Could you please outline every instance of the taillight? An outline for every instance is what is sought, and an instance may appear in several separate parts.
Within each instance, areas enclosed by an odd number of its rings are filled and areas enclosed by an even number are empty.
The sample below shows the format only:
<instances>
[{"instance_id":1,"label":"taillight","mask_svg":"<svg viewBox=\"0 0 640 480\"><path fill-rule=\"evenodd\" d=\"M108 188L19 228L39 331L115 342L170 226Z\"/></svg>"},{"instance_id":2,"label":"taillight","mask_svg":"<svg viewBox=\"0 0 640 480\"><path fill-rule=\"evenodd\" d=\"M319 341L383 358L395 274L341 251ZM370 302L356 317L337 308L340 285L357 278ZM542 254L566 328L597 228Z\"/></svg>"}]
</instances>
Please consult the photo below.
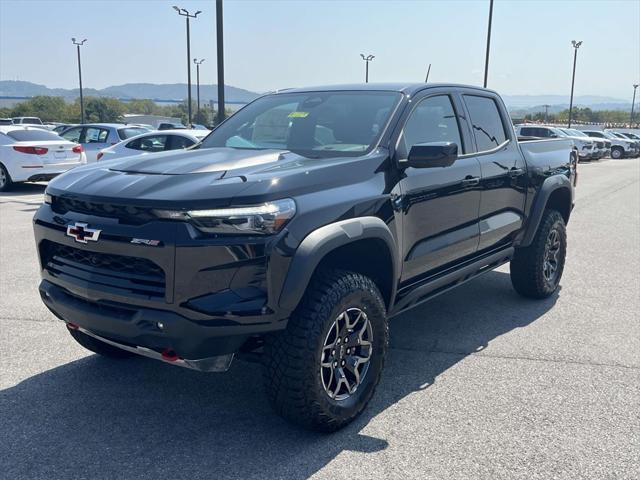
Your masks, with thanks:
<instances>
[{"instance_id":1,"label":"taillight","mask_svg":"<svg viewBox=\"0 0 640 480\"><path fill-rule=\"evenodd\" d=\"M72 150L73 153L81 153L83 152L83 148L82 145L77 145L73 147Z\"/></svg>"},{"instance_id":2,"label":"taillight","mask_svg":"<svg viewBox=\"0 0 640 480\"><path fill-rule=\"evenodd\" d=\"M97 155L97 159L96 157L97 161L98 161L102 158L104 154L103 152L99 152Z\"/></svg>"},{"instance_id":3,"label":"taillight","mask_svg":"<svg viewBox=\"0 0 640 480\"><path fill-rule=\"evenodd\" d=\"M30 154L45 155L48 151L48 149L43 147L21 146L14 146L13 149L21 153Z\"/></svg>"}]
</instances>

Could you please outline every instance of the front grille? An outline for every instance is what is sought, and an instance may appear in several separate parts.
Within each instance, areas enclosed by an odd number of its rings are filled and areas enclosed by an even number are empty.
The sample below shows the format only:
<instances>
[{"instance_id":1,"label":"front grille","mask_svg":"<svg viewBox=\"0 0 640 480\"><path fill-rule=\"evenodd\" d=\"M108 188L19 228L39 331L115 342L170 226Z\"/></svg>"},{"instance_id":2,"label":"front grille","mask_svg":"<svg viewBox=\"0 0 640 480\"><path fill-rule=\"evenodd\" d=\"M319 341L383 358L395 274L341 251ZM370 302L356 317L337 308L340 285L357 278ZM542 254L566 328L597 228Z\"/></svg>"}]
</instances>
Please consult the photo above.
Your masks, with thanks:
<instances>
[{"instance_id":1,"label":"front grille","mask_svg":"<svg viewBox=\"0 0 640 480\"><path fill-rule=\"evenodd\" d=\"M44 241L41 246L42 263L50 275L77 284L84 284L89 283L99 289L103 288L117 294L144 297L164 297L166 284L164 271L157 265L149 260L141 258L93 252L58 244L48 241Z\"/></svg>"},{"instance_id":2,"label":"front grille","mask_svg":"<svg viewBox=\"0 0 640 480\"><path fill-rule=\"evenodd\" d=\"M147 208L142 208L133 206L94 202L87 201L74 198L55 196L52 202L52 208L54 212L62 214L69 212L74 212L101 217L117 218L121 224L140 225L156 219L151 210Z\"/></svg>"}]
</instances>

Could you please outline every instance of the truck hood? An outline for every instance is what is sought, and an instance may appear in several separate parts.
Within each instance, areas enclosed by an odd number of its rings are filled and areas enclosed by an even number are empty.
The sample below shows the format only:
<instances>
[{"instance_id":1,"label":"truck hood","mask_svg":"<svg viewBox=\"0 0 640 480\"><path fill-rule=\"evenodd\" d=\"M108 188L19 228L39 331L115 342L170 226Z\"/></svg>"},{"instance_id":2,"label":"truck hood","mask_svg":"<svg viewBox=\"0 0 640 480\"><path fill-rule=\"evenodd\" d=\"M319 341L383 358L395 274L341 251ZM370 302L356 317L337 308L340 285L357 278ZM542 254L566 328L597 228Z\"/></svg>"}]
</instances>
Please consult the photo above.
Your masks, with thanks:
<instances>
[{"instance_id":1,"label":"truck hood","mask_svg":"<svg viewBox=\"0 0 640 480\"><path fill-rule=\"evenodd\" d=\"M328 190L342 184L359 184L371 175L379 163L367 161L371 157L386 157L387 153L357 157L310 159L285 150L245 150L229 148L213 148L136 156L96 163L73 169L51 181L46 189L49 194L80 199L120 204L178 208L192 208L194 204L207 208L229 205L233 199L248 194L241 202L258 202L320 189ZM350 162L351 168L344 168L344 162Z\"/></svg>"}]
</instances>

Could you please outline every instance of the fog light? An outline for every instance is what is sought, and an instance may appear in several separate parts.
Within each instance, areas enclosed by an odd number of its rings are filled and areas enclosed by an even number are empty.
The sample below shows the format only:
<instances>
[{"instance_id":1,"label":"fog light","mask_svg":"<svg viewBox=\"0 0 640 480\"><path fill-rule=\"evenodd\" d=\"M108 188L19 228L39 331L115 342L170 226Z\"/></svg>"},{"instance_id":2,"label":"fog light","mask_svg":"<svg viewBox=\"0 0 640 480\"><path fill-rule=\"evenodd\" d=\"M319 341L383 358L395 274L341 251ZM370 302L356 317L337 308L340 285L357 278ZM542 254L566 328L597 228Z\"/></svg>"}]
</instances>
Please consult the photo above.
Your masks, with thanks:
<instances>
[{"instance_id":1,"label":"fog light","mask_svg":"<svg viewBox=\"0 0 640 480\"><path fill-rule=\"evenodd\" d=\"M156 324L158 329L163 330L164 328L164 324L161 322L157 322L157 324Z\"/></svg>"}]
</instances>

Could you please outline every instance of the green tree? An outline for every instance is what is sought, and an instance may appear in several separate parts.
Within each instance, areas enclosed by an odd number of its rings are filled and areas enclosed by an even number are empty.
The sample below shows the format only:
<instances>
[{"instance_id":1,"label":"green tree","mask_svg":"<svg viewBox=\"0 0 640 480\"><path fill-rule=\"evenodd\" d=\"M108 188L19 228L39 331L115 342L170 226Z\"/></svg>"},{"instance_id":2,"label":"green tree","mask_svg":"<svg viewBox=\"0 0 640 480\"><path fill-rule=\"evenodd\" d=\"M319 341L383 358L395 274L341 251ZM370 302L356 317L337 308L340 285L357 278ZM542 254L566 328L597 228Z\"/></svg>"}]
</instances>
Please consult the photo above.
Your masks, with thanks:
<instances>
[{"instance_id":1,"label":"green tree","mask_svg":"<svg viewBox=\"0 0 640 480\"><path fill-rule=\"evenodd\" d=\"M85 118L87 122L117 122L121 116L125 111L124 103L116 99L110 98L89 97L85 101Z\"/></svg>"},{"instance_id":2,"label":"green tree","mask_svg":"<svg viewBox=\"0 0 640 480\"><path fill-rule=\"evenodd\" d=\"M33 116L38 117L44 121L58 121L64 114L66 103L62 97L42 96L36 96L24 102L17 103L11 111L11 117L26 116Z\"/></svg>"},{"instance_id":3,"label":"green tree","mask_svg":"<svg viewBox=\"0 0 640 480\"><path fill-rule=\"evenodd\" d=\"M148 115L156 115L160 113L161 109L153 100L147 99L135 99L131 101L126 103L125 106L127 113L132 113Z\"/></svg>"}]
</instances>

